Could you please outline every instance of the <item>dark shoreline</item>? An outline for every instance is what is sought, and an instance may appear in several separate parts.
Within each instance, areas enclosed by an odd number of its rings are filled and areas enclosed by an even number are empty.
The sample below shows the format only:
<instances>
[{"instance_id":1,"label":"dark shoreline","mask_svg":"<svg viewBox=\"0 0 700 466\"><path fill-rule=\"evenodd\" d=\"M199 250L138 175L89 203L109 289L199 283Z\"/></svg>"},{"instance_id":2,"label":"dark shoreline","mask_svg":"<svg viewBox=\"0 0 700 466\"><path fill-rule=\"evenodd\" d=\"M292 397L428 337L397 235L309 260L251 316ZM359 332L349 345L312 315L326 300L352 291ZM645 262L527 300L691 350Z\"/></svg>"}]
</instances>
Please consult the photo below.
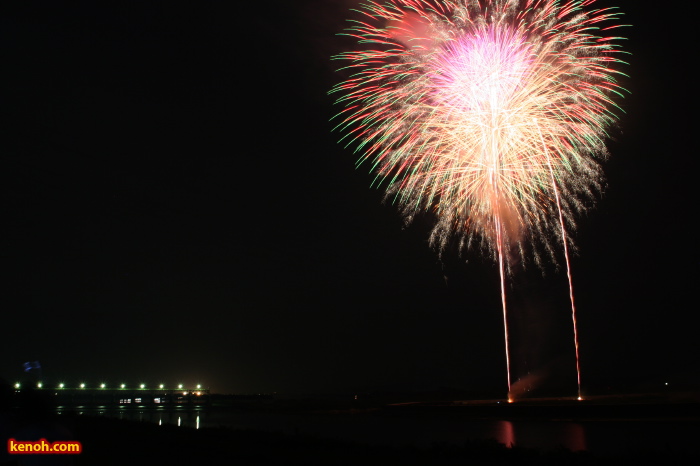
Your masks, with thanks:
<instances>
[{"instance_id":1,"label":"dark shoreline","mask_svg":"<svg viewBox=\"0 0 700 466\"><path fill-rule=\"evenodd\" d=\"M650 403L628 404L601 404L593 402L577 402L547 403L526 403L476 404L464 402L438 403L416 403L386 406L386 410L406 413L423 414L461 415L466 417L486 419L529 420L569 420L573 421L602 420L686 421L695 422L700 421L700 403Z\"/></svg>"}]
</instances>

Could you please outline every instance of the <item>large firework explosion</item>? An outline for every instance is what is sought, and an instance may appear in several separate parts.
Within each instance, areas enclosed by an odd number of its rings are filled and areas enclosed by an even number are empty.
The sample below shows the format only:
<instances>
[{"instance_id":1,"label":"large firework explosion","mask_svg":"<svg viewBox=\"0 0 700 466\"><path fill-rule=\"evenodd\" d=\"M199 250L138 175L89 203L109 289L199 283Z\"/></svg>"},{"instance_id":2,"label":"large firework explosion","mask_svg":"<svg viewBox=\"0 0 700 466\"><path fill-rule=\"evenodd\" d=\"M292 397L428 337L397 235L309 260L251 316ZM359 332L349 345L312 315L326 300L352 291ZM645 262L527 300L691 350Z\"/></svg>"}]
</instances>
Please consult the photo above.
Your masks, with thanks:
<instances>
[{"instance_id":1,"label":"large firework explosion","mask_svg":"<svg viewBox=\"0 0 700 466\"><path fill-rule=\"evenodd\" d=\"M408 222L420 211L432 211L437 219L430 241L441 250L454 236L466 244L476 241L498 259L505 321L504 273L512 253L540 262L540 249L555 258L556 244L563 245L569 272L567 229L573 228L575 215L592 200L603 179L599 163L606 155L606 129L616 121L614 98L622 92L615 79L619 50L614 43L618 37L608 35L619 13L612 9L584 10L596 0L394 0L383 3L365 2L358 11L364 16L345 32L358 40L363 50L343 53L334 58L345 61L353 76L332 88L344 110L338 116L345 141L354 142L362 155L358 163L370 161L378 183L386 185L387 197L399 205Z\"/></svg>"}]
</instances>

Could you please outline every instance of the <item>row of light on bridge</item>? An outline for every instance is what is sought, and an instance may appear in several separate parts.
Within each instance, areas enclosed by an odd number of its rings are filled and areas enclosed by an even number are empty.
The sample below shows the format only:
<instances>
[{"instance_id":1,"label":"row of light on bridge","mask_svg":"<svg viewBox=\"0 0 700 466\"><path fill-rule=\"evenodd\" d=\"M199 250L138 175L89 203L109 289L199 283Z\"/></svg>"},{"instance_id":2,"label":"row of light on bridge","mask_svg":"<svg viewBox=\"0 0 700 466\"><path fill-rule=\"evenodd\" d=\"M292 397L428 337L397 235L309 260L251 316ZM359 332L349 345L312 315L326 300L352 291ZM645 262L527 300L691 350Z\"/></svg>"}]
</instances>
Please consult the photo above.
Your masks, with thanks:
<instances>
[{"instance_id":1,"label":"row of light on bridge","mask_svg":"<svg viewBox=\"0 0 700 466\"><path fill-rule=\"evenodd\" d=\"M61 389L67 388L64 383L60 383L56 388ZM37 388L45 388L42 382L38 382L36 385ZM15 389L21 389L21 383L15 383L14 385ZM107 389L107 384L101 383L99 388L103 389ZM147 389L146 384L140 384L138 389ZM81 383L79 386L80 389L85 389L87 384ZM118 387L121 389L125 389L127 388L126 384L122 384ZM165 384L161 384L157 387L160 389L165 389ZM201 384L197 384L195 389L200 390L201 388ZM179 384L177 389L183 389L183 384Z\"/></svg>"}]
</instances>

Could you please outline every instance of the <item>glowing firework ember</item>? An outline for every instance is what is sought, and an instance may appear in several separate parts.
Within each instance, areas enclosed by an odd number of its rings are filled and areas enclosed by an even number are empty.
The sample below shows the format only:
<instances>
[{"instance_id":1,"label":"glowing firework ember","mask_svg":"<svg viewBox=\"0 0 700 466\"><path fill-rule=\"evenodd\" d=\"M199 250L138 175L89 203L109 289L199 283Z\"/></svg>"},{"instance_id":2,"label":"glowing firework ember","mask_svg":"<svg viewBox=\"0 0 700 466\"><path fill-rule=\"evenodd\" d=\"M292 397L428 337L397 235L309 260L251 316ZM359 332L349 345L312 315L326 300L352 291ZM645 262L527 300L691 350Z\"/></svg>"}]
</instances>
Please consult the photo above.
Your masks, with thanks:
<instances>
[{"instance_id":1,"label":"glowing firework ember","mask_svg":"<svg viewBox=\"0 0 700 466\"><path fill-rule=\"evenodd\" d=\"M437 218L430 241L441 249L455 236L464 244L477 243L492 254L499 263L509 389L510 376L504 279L513 253L540 261L539 249L554 257L555 244L563 244L567 267L574 324L579 389L578 339L568 254L566 229L574 228L573 218L600 187L602 175L598 162L605 157L604 132L616 119L612 97L622 93L611 65L618 63L616 37L607 35L619 13L611 9L583 10L596 0L435 0L396 0L386 3L365 3L360 11L366 17L347 30L366 50L340 54L335 59L346 60L354 75L332 89L345 108L339 116L345 140L354 141L363 154L358 163L369 160L391 199L398 204L409 222L418 211L432 211Z\"/></svg>"}]
</instances>

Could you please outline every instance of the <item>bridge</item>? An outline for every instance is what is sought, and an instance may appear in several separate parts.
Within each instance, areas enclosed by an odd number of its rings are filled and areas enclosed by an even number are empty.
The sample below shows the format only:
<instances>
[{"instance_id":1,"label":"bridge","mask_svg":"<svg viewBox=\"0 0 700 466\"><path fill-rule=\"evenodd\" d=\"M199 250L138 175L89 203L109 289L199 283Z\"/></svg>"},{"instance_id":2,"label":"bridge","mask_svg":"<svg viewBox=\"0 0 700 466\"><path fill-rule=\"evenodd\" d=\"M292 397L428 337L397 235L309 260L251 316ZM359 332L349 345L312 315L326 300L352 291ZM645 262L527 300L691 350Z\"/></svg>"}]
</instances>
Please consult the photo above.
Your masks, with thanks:
<instances>
[{"instance_id":1,"label":"bridge","mask_svg":"<svg viewBox=\"0 0 700 466\"><path fill-rule=\"evenodd\" d=\"M200 384L190 387L181 384L176 387L167 387L163 384L153 387L149 387L144 384L129 387L125 384L114 387L110 387L105 384L101 384L95 387L91 387L81 384L76 387L69 387L63 384L51 387L41 383L26 386L16 383L14 387L16 396L21 398L22 392L32 392L51 402L55 407L82 406L118 406L149 407L202 406L210 405L211 396L208 388L203 388Z\"/></svg>"}]
</instances>

